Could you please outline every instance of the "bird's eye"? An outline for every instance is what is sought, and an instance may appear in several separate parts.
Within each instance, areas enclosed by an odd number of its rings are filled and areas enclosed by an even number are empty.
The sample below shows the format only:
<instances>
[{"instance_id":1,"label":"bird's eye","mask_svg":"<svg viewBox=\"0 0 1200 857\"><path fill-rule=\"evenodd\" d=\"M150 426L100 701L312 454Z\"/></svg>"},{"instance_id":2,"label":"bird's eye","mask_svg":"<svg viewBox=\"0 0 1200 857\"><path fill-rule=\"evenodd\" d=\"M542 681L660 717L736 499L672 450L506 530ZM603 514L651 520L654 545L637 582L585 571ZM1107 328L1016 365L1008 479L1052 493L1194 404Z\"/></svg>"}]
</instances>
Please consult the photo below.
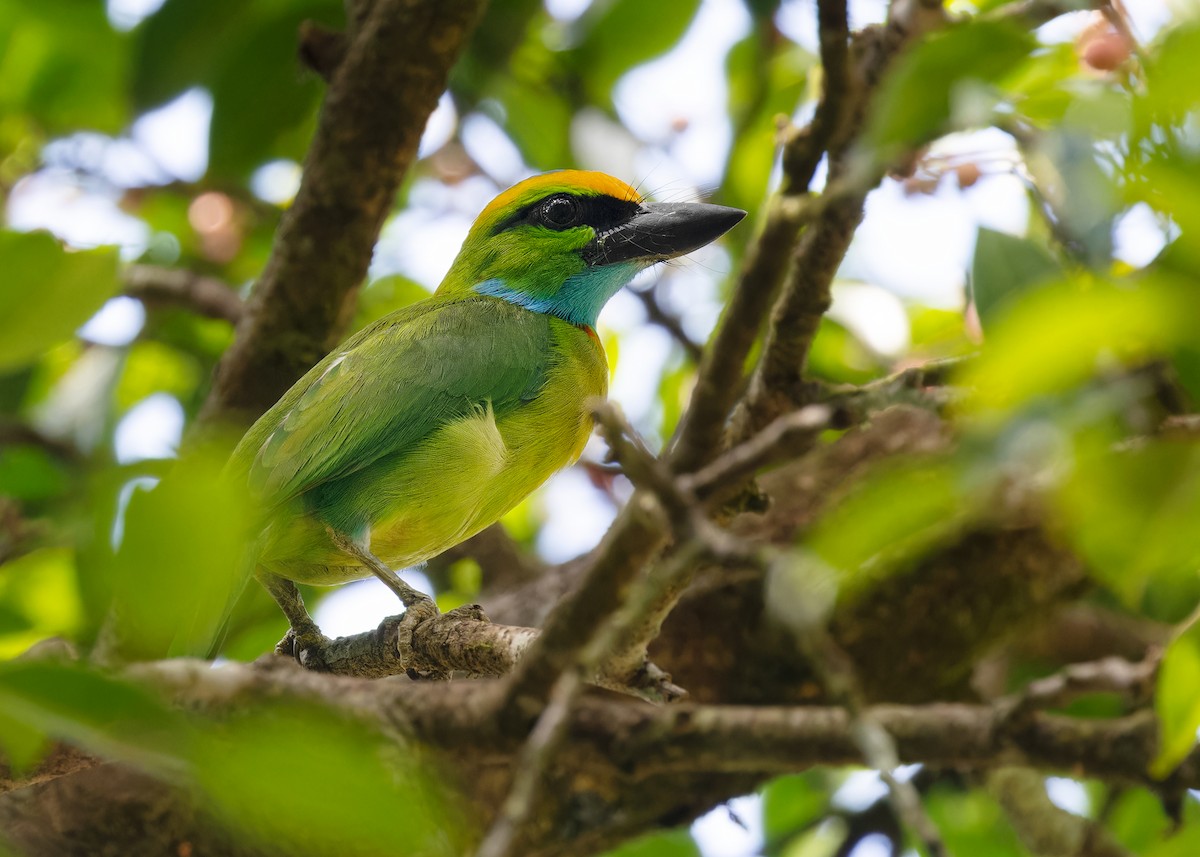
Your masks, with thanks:
<instances>
[{"instance_id":1,"label":"bird's eye","mask_svg":"<svg viewBox=\"0 0 1200 857\"><path fill-rule=\"evenodd\" d=\"M562 229L577 225L579 221L579 203L575 198L567 195L557 195L549 198L540 207L540 220L546 225L552 228Z\"/></svg>"}]
</instances>

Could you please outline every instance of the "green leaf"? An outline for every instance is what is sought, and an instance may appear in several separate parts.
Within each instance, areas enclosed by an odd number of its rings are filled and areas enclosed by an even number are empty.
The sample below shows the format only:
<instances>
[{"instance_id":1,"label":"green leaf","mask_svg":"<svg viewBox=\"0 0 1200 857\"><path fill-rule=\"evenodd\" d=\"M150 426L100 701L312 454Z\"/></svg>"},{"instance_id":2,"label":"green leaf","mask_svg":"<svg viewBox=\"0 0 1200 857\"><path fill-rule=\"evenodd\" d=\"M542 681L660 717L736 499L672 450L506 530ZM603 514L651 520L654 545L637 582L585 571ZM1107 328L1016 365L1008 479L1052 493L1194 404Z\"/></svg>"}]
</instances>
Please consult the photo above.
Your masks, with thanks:
<instances>
[{"instance_id":1,"label":"green leaf","mask_svg":"<svg viewBox=\"0 0 1200 857\"><path fill-rule=\"evenodd\" d=\"M807 366L810 375L836 383L864 383L883 375L886 367L883 361L869 350L847 327L827 317L822 317L808 357Z\"/></svg>"},{"instance_id":2,"label":"green leaf","mask_svg":"<svg viewBox=\"0 0 1200 857\"><path fill-rule=\"evenodd\" d=\"M114 393L115 402L119 409L126 410L153 394L164 392L184 401L193 394L200 383L204 373L193 356L184 351L156 341L137 341L128 349L123 369Z\"/></svg>"},{"instance_id":3,"label":"green leaf","mask_svg":"<svg viewBox=\"0 0 1200 857\"><path fill-rule=\"evenodd\" d=\"M1131 854L1145 854L1169 832L1171 825L1160 800L1145 788L1131 788L1124 791L1114 802L1105 819L1109 831Z\"/></svg>"},{"instance_id":4,"label":"green leaf","mask_svg":"<svg viewBox=\"0 0 1200 857\"><path fill-rule=\"evenodd\" d=\"M167 0L156 12L143 21L137 30L132 86L134 102L138 109L151 108L169 100L194 86L208 83L231 32L242 30L253 6L241 0L206 0L200 4L192 0Z\"/></svg>"},{"instance_id":5,"label":"green leaf","mask_svg":"<svg viewBox=\"0 0 1200 857\"><path fill-rule=\"evenodd\" d=\"M904 149L921 145L955 125L976 125L981 117L970 101L973 87L995 83L1017 67L1037 45L1036 39L1025 30L1004 22L974 20L931 35L904 55L888 73L875 99L866 137L877 158L885 159Z\"/></svg>"},{"instance_id":6,"label":"green leaf","mask_svg":"<svg viewBox=\"0 0 1200 857\"><path fill-rule=\"evenodd\" d=\"M1005 87L1023 116L1043 126L1051 127L1060 121L1077 96L1080 63L1077 48L1072 42L1043 47L1018 68Z\"/></svg>"},{"instance_id":7,"label":"green leaf","mask_svg":"<svg viewBox=\"0 0 1200 857\"><path fill-rule=\"evenodd\" d=\"M766 785L762 791L762 807L764 834L767 843L780 846L797 833L809 827L828 810L829 796L827 788L810 774L799 774L777 778Z\"/></svg>"},{"instance_id":8,"label":"green leaf","mask_svg":"<svg viewBox=\"0 0 1200 857\"><path fill-rule=\"evenodd\" d=\"M30 502L42 501L61 496L70 487L70 479L65 466L44 448L32 445L13 445L0 448L0 496L7 496Z\"/></svg>"},{"instance_id":9,"label":"green leaf","mask_svg":"<svg viewBox=\"0 0 1200 857\"><path fill-rule=\"evenodd\" d=\"M1193 817L1172 835L1162 841L1136 853L1141 857L1193 857L1200 852L1200 825ZM1194 806L1195 800L1190 800L1187 805Z\"/></svg>"},{"instance_id":10,"label":"green leaf","mask_svg":"<svg viewBox=\"0 0 1200 857\"><path fill-rule=\"evenodd\" d=\"M185 719L144 690L78 665L43 661L13 661L0 665L0 708L10 720L54 738L64 740L105 757L129 762L152 772L177 776L181 769L180 755L188 743L189 730Z\"/></svg>"},{"instance_id":11,"label":"green leaf","mask_svg":"<svg viewBox=\"0 0 1200 857\"><path fill-rule=\"evenodd\" d=\"M1074 466L1057 497L1072 544L1087 559L1090 573L1120 597L1129 608L1140 609L1148 586L1156 581L1172 582L1196 589L1195 570L1200 567L1200 541L1194 538L1194 522L1200 518L1200 451L1188 444L1155 441L1113 453L1114 436L1107 431L1079 435L1073 457Z\"/></svg>"},{"instance_id":12,"label":"green leaf","mask_svg":"<svg viewBox=\"0 0 1200 857\"><path fill-rule=\"evenodd\" d=\"M43 732L27 723L13 718L0 711L0 748L9 767L18 777L32 770L43 757L50 744L49 740Z\"/></svg>"},{"instance_id":13,"label":"green leaf","mask_svg":"<svg viewBox=\"0 0 1200 857\"><path fill-rule=\"evenodd\" d=\"M1030 291L1001 309L988 333L983 354L960 375L959 382L972 390L973 402L983 411L1001 412L1021 406L1038 397L1061 393L1091 378L1099 370L1118 362L1130 364L1170 351L1176 345L1191 341L1200 329L1200 322L1194 310L1197 298L1195 283L1182 279L1146 276L1127 282L1096 281L1084 276L1062 281Z\"/></svg>"},{"instance_id":14,"label":"green leaf","mask_svg":"<svg viewBox=\"0 0 1200 857\"><path fill-rule=\"evenodd\" d=\"M767 22L763 28L756 29L732 47L726 59L726 69L729 85L728 108L734 127L734 137L720 191L720 202L753 211L763 204L776 157L779 114L791 115L803 98L808 80L808 71L817 59L807 51L785 40L778 40L773 22Z\"/></svg>"},{"instance_id":15,"label":"green leaf","mask_svg":"<svg viewBox=\"0 0 1200 857\"><path fill-rule=\"evenodd\" d=\"M687 830L674 830L644 835L624 844L615 850L606 853L603 857L701 857L701 852Z\"/></svg>"},{"instance_id":16,"label":"green leaf","mask_svg":"<svg viewBox=\"0 0 1200 857\"><path fill-rule=\"evenodd\" d=\"M815 525L805 538L805 546L843 576L844 591L851 595L866 588L900 564L920 557L956 529L966 509L956 464L952 461L925 461L878 472L865 481Z\"/></svg>"},{"instance_id":17,"label":"green leaf","mask_svg":"<svg viewBox=\"0 0 1200 857\"><path fill-rule=\"evenodd\" d=\"M1113 221L1119 210L1118 198L1111 179L1097 161L1096 134L1092 129L1064 125L1039 136L1036 144L1025 150L1026 164L1038 188L1057 197L1055 212L1060 221L1060 230L1069 240L1075 252L1094 270L1105 271L1111 262Z\"/></svg>"},{"instance_id":18,"label":"green leaf","mask_svg":"<svg viewBox=\"0 0 1200 857\"><path fill-rule=\"evenodd\" d=\"M970 279L971 294L984 329L995 317L996 308L1032 286L1037 285L1061 272L1061 268L1047 249L1029 238L1022 238L981 226L978 231Z\"/></svg>"},{"instance_id":19,"label":"green leaf","mask_svg":"<svg viewBox=\"0 0 1200 857\"><path fill-rule=\"evenodd\" d=\"M455 817L434 780L423 773L425 760L414 751L399 751L382 743L372 732L326 710L300 705L268 705L249 710L200 735L191 756L192 775L207 805L226 824L242 831L248 838L270 846L271 852L348 857L389 854L435 857L462 854L471 826L465 818Z\"/></svg>"},{"instance_id":20,"label":"green leaf","mask_svg":"<svg viewBox=\"0 0 1200 857\"><path fill-rule=\"evenodd\" d=\"M602 0L591 4L578 25L587 32L576 53L576 66L595 103L603 105L610 103L612 89L619 77L632 68L668 51L682 38L700 5L699 0L680 0L676 2L649 4L641 0Z\"/></svg>"},{"instance_id":21,"label":"green leaf","mask_svg":"<svg viewBox=\"0 0 1200 857\"><path fill-rule=\"evenodd\" d=\"M102 3L82 3L71 0L0 0L0 116L30 115L50 135L83 129L116 132L127 122L129 110L125 95L128 57L127 38L111 29Z\"/></svg>"},{"instance_id":22,"label":"green leaf","mask_svg":"<svg viewBox=\"0 0 1200 857\"><path fill-rule=\"evenodd\" d=\"M0 658L17 655L39 640L52 636L72 636L78 632L82 619L82 608L75 584L75 557L72 549L60 547L43 547L12 559L0 566L0 602L3 606L4 619L0 623L4 637L0 639Z\"/></svg>"},{"instance_id":23,"label":"green leaf","mask_svg":"<svg viewBox=\"0 0 1200 857\"><path fill-rule=\"evenodd\" d=\"M1143 97L1152 114L1161 119L1181 122L1200 102L1200 84L1195 73L1196 58L1200 53L1200 21L1181 15L1177 25L1166 29L1157 50L1149 52L1146 70L1147 83Z\"/></svg>"},{"instance_id":24,"label":"green leaf","mask_svg":"<svg viewBox=\"0 0 1200 857\"><path fill-rule=\"evenodd\" d=\"M118 290L117 255L113 248L68 252L50 234L0 231L0 259L4 260L3 287L0 291L0 371L31 362L48 349L67 339Z\"/></svg>"},{"instance_id":25,"label":"green leaf","mask_svg":"<svg viewBox=\"0 0 1200 857\"><path fill-rule=\"evenodd\" d=\"M1023 848L1001 808L993 798L980 788L961 791L940 787L928 794L924 801L930 817L945 843L948 853L978 857L1026 857L1030 853Z\"/></svg>"},{"instance_id":26,"label":"green leaf","mask_svg":"<svg viewBox=\"0 0 1200 857\"><path fill-rule=\"evenodd\" d=\"M1184 627L1167 648L1159 672L1156 691L1155 708L1159 723L1159 753L1149 767L1150 776L1161 779L1169 775L1196 745L1197 731L1200 727L1200 623L1193 619Z\"/></svg>"},{"instance_id":27,"label":"green leaf","mask_svg":"<svg viewBox=\"0 0 1200 857\"><path fill-rule=\"evenodd\" d=\"M324 88L316 75L302 70L296 58L300 22L309 19L335 26L341 11L325 0L309 0L282 7L277 13L249 23L230 39L208 81L213 98L209 169L216 176L242 180L265 161L278 157L302 161L309 134L295 132L308 129Z\"/></svg>"},{"instance_id":28,"label":"green leaf","mask_svg":"<svg viewBox=\"0 0 1200 857\"><path fill-rule=\"evenodd\" d=\"M570 107L561 94L541 80L526 80L522 74L522 79L503 78L492 94L505 109L503 127L528 162L540 169L562 168L574 163L568 138L572 115Z\"/></svg>"},{"instance_id":29,"label":"green leaf","mask_svg":"<svg viewBox=\"0 0 1200 857\"><path fill-rule=\"evenodd\" d=\"M229 610L250 576L246 558L247 523L252 519L244 493L221 475L225 457L219 449L195 448L150 491L135 487L126 511L122 543L105 570L116 601L120 640L128 656L148 658L185 654L202 655L211 650Z\"/></svg>"}]
</instances>

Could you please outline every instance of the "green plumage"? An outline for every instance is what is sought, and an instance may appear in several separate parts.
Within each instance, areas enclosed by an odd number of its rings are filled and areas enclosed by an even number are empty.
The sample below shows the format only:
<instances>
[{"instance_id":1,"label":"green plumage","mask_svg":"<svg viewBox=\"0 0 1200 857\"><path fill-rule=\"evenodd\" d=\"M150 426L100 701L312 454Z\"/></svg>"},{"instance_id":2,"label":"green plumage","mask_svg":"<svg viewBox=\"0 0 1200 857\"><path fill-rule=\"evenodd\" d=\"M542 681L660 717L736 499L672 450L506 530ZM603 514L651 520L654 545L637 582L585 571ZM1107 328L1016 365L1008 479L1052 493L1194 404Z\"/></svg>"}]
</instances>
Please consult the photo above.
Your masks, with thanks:
<instances>
[{"instance_id":1,"label":"green plumage","mask_svg":"<svg viewBox=\"0 0 1200 857\"><path fill-rule=\"evenodd\" d=\"M270 572L301 582L336 583L368 574L329 543L326 525L356 537L365 535L381 560L400 567L428 559L491 523L557 470L577 457L591 429L585 399L605 394L607 371L600 346L588 333L554 317L530 311L494 297L461 294L434 297L385 318L360 332L314 367L246 434L234 457L248 475L252 490L270 506L260 563Z\"/></svg>"}]
</instances>

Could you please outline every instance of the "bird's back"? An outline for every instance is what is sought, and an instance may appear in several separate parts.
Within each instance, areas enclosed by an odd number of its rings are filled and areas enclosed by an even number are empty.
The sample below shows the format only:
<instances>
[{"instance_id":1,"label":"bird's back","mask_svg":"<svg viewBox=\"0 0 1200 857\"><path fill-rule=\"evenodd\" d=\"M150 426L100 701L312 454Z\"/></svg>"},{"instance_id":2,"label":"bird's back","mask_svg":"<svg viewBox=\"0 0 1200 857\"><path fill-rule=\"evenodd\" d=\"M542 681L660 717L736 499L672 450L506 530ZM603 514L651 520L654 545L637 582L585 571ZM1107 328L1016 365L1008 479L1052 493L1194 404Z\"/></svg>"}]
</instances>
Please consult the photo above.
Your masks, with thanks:
<instances>
[{"instance_id":1,"label":"bird's back","mask_svg":"<svg viewBox=\"0 0 1200 857\"><path fill-rule=\"evenodd\" d=\"M607 391L607 365L594 331L481 294L416 308L351 340L306 376L307 388L281 402L257 439L259 448L250 467L253 482L267 487L264 501L277 507L265 535L260 563L271 572L300 582L335 583L367 575L329 542L326 525L351 533L369 531L371 548L384 561L398 568L428 559L494 522L552 474L578 457L592 429L586 401ZM340 437L356 439L351 449L328 450L328 443Z\"/></svg>"}]
</instances>

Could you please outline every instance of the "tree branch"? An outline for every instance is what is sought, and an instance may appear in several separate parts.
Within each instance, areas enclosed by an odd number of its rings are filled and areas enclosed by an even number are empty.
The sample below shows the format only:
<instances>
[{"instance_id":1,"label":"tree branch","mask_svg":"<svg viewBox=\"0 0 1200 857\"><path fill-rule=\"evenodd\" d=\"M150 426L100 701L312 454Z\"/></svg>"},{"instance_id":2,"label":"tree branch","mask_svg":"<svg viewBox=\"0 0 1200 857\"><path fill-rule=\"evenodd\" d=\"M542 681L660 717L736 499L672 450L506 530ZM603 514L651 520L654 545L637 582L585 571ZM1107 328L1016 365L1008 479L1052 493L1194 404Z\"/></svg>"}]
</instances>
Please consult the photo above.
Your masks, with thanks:
<instances>
[{"instance_id":1,"label":"tree branch","mask_svg":"<svg viewBox=\"0 0 1200 857\"><path fill-rule=\"evenodd\" d=\"M594 694L579 698L568 724L569 747L590 770L630 784L658 776L656 794L670 799L669 781L673 775L741 773L760 778L803 770L814 765L852 765L864 762L852 730L853 718L842 708L799 706L648 705ZM1041 712L1011 718L1002 706L936 704L918 706L876 705L863 710L893 737L900 761L982 771L1013 765L1159 789L1200 788L1200 750L1194 750L1164 782L1151 781L1145 769L1157 752L1157 727L1152 713L1144 711L1113 719L1082 719ZM451 749L466 773L479 760L471 748L487 746L491 765L498 754L514 753L516 748L496 745L492 705L497 687L489 682L384 683L315 675L288 664L269 669L230 663L214 669L207 662L178 659L132 666L128 674L195 711L227 711L279 699L317 701L361 719L429 745ZM34 773L40 781L78 769L92 758L81 753L72 763ZM30 777L13 785L29 785Z\"/></svg>"},{"instance_id":2,"label":"tree branch","mask_svg":"<svg viewBox=\"0 0 1200 857\"><path fill-rule=\"evenodd\" d=\"M135 263L124 270L125 294L138 299L147 305L164 304L181 305L207 317L225 320L236 324L242 319L244 308L243 302L237 292L220 280L183 269L176 269Z\"/></svg>"},{"instance_id":3,"label":"tree branch","mask_svg":"<svg viewBox=\"0 0 1200 857\"><path fill-rule=\"evenodd\" d=\"M401 180L415 156L423 126L445 88L450 69L482 12L485 0L447 0L435 4L413 0L377 0L354 29L345 55L336 66L306 161L302 183L292 206L284 214L269 260L238 327L237 338L222 360L203 418L249 419L271 406L292 383L336 343L351 312L358 286L366 274L375 242Z\"/></svg>"}]
</instances>

